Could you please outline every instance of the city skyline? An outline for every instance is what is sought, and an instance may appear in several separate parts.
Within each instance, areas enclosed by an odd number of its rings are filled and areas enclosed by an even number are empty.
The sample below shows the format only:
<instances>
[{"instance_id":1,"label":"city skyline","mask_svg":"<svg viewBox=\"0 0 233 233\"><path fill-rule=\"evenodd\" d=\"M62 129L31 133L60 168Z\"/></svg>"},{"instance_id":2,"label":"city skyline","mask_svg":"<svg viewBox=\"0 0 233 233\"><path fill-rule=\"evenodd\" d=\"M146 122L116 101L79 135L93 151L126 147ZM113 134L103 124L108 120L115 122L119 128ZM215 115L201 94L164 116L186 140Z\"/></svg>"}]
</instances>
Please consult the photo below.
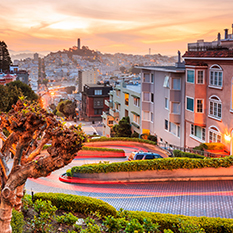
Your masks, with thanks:
<instances>
[{"instance_id":1,"label":"city skyline","mask_svg":"<svg viewBox=\"0 0 233 233\"><path fill-rule=\"evenodd\" d=\"M151 48L151 54L176 55L178 49L184 54L188 43L194 42L199 39L205 39L205 41L212 41L216 40L218 31L223 37L225 28L231 29L232 23L230 19L233 2L226 0L220 3L215 0L188 2L184 0L169 0L162 2L156 0L134 1L130 0L113 2L103 0L101 1L68 0L64 2L54 2L51 0L41 0L39 4L32 1L24 0L19 2L15 0L3 0L0 5L2 10L0 18L0 38L8 44L8 49L15 52L33 52L44 53L66 49L77 45L77 38L81 38L81 46L86 45L91 49L100 51L104 53L117 53L148 54Z\"/></svg>"}]
</instances>

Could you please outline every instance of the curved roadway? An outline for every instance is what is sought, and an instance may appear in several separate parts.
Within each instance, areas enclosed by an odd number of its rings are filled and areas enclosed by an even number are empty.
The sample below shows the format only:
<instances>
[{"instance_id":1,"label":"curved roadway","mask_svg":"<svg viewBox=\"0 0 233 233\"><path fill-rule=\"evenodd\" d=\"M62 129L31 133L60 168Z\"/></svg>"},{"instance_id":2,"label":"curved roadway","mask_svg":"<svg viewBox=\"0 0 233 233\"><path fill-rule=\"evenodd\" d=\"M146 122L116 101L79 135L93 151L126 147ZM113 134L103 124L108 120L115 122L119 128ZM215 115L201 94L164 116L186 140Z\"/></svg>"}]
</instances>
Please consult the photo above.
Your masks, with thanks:
<instances>
[{"instance_id":1,"label":"curved roadway","mask_svg":"<svg viewBox=\"0 0 233 233\"><path fill-rule=\"evenodd\" d=\"M59 170L55 171L49 176L45 178L33 179L28 179L26 183L26 189L29 194L32 192L54 192L88 196L100 199L107 202L119 210L121 208L128 210L138 210L142 211L166 213L177 214L181 214L191 216L205 216L212 217L233 218L232 206L233 200L233 181L207 181L177 182L164 182L142 183L103 184L70 184L59 181L58 177L68 169L74 166L90 163L98 163L101 159L74 159L69 165ZM127 155L133 151L141 149L142 150L147 150L144 148L138 148L138 146L124 146L124 149ZM103 159L112 162L128 160L127 159ZM114 148L119 148L123 146L114 146Z\"/></svg>"}]
</instances>

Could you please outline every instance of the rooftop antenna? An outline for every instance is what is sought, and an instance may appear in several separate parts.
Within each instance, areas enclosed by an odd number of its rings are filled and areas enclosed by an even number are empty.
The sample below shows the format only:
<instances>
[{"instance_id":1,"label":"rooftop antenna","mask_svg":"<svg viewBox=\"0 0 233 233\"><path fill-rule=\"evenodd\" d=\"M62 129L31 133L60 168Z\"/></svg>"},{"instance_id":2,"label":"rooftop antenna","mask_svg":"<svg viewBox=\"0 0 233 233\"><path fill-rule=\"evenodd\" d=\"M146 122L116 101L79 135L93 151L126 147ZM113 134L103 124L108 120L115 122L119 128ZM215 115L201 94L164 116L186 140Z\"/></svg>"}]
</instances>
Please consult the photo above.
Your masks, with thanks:
<instances>
[{"instance_id":1,"label":"rooftop antenna","mask_svg":"<svg viewBox=\"0 0 233 233\"><path fill-rule=\"evenodd\" d=\"M151 48L149 48L149 55L151 55Z\"/></svg>"}]
</instances>

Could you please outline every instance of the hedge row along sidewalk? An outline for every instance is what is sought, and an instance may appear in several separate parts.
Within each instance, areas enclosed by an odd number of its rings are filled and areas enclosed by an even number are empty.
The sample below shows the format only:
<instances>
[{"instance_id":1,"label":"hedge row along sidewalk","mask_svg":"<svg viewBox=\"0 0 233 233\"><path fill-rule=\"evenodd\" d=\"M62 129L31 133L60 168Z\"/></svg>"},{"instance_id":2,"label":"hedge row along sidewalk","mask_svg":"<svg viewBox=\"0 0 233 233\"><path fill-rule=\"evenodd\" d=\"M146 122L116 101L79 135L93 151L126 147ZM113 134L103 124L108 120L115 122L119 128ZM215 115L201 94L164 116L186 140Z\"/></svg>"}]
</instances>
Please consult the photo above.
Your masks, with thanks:
<instances>
[{"instance_id":1,"label":"hedge row along sidewalk","mask_svg":"<svg viewBox=\"0 0 233 233\"><path fill-rule=\"evenodd\" d=\"M122 141L137 142L145 143L153 145L157 145L157 143L153 141L137 138L132 138L116 137L109 138L105 137L100 137L102 138L94 139L90 139L89 142L99 142L103 141L101 142L106 141Z\"/></svg>"},{"instance_id":2,"label":"hedge row along sidewalk","mask_svg":"<svg viewBox=\"0 0 233 233\"><path fill-rule=\"evenodd\" d=\"M96 164L90 164L79 166L72 167L71 169L67 170L67 175L72 177L76 173L99 173L122 172L136 171L157 170L165 170L184 169L205 168L209 167L214 168L225 167L229 167L233 165L233 155L228 157L222 158L190 159L192 158L168 158L149 160L136 160L124 162L118 162L108 164L104 163Z\"/></svg>"},{"instance_id":3,"label":"hedge row along sidewalk","mask_svg":"<svg viewBox=\"0 0 233 233\"><path fill-rule=\"evenodd\" d=\"M166 229L171 229L175 233L181 232L178 229L180 225L178 225L182 222L186 223L187 225L191 224L198 225L204 229L206 233L215 233L224 232L233 233L233 219L220 218L204 217L193 217L181 215L177 215L156 213L151 212L139 211L126 211L126 213L130 214L132 219L137 219L141 224L145 219L151 219L153 223L157 223L160 225L159 230L163 232L165 228ZM74 212L79 212L88 215L91 211L94 212L96 211L100 213L102 218L106 216L112 216L116 217L118 212L114 207L104 201L93 198L88 197L65 194L57 193L37 193L34 195L34 199L50 200L52 204L56 206L59 209Z\"/></svg>"}]
</instances>

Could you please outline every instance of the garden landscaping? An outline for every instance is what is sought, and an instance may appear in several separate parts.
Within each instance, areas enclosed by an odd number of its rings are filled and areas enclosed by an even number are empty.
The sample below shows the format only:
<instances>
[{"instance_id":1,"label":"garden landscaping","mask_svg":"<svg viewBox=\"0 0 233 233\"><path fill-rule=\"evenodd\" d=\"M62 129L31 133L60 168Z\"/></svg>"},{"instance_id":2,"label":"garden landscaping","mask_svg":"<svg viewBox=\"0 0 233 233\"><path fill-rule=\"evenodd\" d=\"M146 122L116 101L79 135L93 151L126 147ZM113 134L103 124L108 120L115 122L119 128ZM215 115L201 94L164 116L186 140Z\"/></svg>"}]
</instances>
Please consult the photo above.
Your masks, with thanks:
<instances>
[{"instance_id":1,"label":"garden landscaping","mask_svg":"<svg viewBox=\"0 0 233 233\"><path fill-rule=\"evenodd\" d=\"M128 211L122 209L118 211L112 206L105 202L94 198L56 193L36 193L33 197L33 202L31 196L27 195L23 198L23 208L21 213L14 211L11 223L13 233L17 233L26 232L30 233L35 232L47 232L92 233L110 232L115 233L130 233L157 232L172 233L187 232L191 233L202 232L212 233L227 232L233 232L233 219L214 218L204 217L191 217L180 215L165 214L137 211Z\"/></svg>"}]
</instances>

